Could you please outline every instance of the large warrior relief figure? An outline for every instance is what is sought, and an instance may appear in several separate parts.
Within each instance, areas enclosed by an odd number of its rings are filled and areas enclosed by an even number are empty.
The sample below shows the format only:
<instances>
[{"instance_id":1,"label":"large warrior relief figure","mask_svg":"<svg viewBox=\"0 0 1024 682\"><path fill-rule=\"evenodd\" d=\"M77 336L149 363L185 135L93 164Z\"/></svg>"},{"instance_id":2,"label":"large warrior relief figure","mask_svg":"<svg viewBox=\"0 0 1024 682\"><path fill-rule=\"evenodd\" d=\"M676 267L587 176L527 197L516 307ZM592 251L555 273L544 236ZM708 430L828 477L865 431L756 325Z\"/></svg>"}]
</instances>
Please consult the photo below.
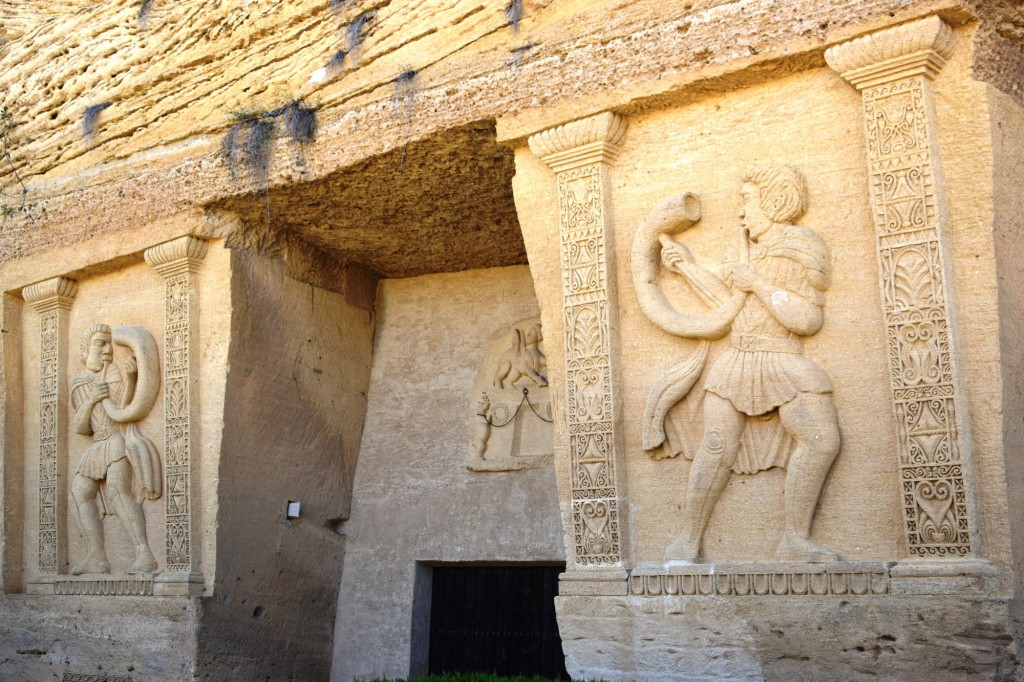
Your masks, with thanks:
<instances>
[{"instance_id":1,"label":"large warrior relief figure","mask_svg":"<svg viewBox=\"0 0 1024 682\"><path fill-rule=\"evenodd\" d=\"M803 355L802 338L817 333L823 324L824 293L830 285L831 265L828 245L813 231L793 224L806 210L807 194L804 176L794 167L779 165L748 170L743 178L739 261L723 265L720 277L698 264L686 246L672 237L700 220L699 202L693 193L672 198L653 211L640 226L633 247L633 276L640 303L651 321L679 336L703 340L695 353L665 374L650 393L644 416L644 446L656 459L684 454L693 460L687 487L682 535L667 549L668 560L697 561L703 533L732 472L751 474L776 466L785 468L783 532L775 558L793 561L830 561L838 558L833 551L810 540L812 519L826 477L841 446L830 380L822 368ZM662 269L682 277L710 312L688 315L671 304L660 289L659 278ZM704 371L711 341L729 334L728 346L705 375L702 395L703 419L696 422L677 416L682 402ZM698 439L690 439L694 423L704 422Z\"/></svg>"},{"instance_id":2,"label":"large warrior relief figure","mask_svg":"<svg viewBox=\"0 0 1024 682\"><path fill-rule=\"evenodd\" d=\"M150 413L159 390L160 375L155 341L149 333L139 327L119 327L112 333L109 325L95 323L83 334L81 356L85 368L72 378L71 399L74 410L73 427L76 433L92 437L92 442L82 454L72 485L72 496L77 518L88 546L88 555L71 570L73 574L110 572L105 544L102 517L107 514L117 515L125 526L134 548L135 558L127 572L133 574L154 572L158 566L148 543L143 502L160 498L162 477L159 458L154 443L140 431L137 423ZM134 354L124 363L124 376L113 361L113 343L130 347Z\"/></svg>"}]
</instances>

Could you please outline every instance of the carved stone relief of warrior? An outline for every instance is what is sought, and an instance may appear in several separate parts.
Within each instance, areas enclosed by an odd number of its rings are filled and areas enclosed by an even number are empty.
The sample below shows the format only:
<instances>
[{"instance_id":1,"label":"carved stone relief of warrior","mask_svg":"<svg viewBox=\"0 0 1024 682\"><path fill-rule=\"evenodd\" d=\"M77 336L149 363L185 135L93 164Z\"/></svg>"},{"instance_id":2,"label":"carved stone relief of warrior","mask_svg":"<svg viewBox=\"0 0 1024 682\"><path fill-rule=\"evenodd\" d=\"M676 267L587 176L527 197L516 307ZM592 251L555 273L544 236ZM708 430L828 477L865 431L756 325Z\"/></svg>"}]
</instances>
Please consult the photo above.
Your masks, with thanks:
<instances>
[{"instance_id":1,"label":"carved stone relief of warrior","mask_svg":"<svg viewBox=\"0 0 1024 682\"><path fill-rule=\"evenodd\" d=\"M835 552L811 540L811 523L824 481L841 446L830 380L822 368L803 355L802 338L816 334L823 324L824 294L831 280L831 256L827 245L815 231L793 224L807 208L807 186L801 173L789 165L751 168L743 175L739 261L723 265L720 276L699 265L685 244L675 238L700 220L700 201L691 192L668 200L645 217L635 236L632 253L633 278L640 305L650 320L670 334L701 341L696 351L661 377L648 396L643 421L643 446L656 460L683 454L693 461L688 481L682 534L667 548L668 561L695 562L700 555L701 540L713 510L732 473L749 474L777 466L787 469L784 494L785 527L775 555L778 560L819 562L838 559ZM661 291L660 277L663 270L683 279L709 311L694 314L678 310ZM703 374L703 387L695 398L702 406L703 419L694 419L683 403ZM706 371L710 342L728 335L728 347ZM691 424L703 423L703 432L696 438Z\"/></svg>"},{"instance_id":2,"label":"carved stone relief of warrior","mask_svg":"<svg viewBox=\"0 0 1024 682\"><path fill-rule=\"evenodd\" d=\"M158 567L147 538L143 501L158 499L162 493L162 476L160 459L154 443L140 431L138 425L153 409L160 387L160 370L156 342L147 330L137 327L118 327L112 331L107 324L94 324L85 331L82 338L81 359L85 367L72 378L71 399L74 410L73 427L75 432L93 440L82 452L72 483L71 493L75 514L88 546L88 554L72 568L72 575L110 573L101 518L107 514L116 514L124 525L133 544L135 557L127 572L133 574L153 572ZM114 363L114 344L128 347L132 353L121 369Z\"/></svg>"}]
</instances>

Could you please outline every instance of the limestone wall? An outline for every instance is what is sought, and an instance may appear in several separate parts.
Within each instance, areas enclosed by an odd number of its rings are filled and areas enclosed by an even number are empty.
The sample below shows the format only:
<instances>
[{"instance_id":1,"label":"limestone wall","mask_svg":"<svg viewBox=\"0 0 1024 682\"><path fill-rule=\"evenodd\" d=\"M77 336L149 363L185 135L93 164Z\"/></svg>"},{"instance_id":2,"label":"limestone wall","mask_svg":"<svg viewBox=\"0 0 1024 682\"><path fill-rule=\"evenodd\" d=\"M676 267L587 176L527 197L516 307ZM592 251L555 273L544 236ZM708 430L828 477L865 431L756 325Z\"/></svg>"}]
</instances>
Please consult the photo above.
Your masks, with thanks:
<instances>
[{"instance_id":1,"label":"limestone wall","mask_svg":"<svg viewBox=\"0 0 1024 682\"><path fill-rule=\"evenodd\" d=\"M1001 382L1001 406L989 408L1002 414L1002 445L1007 477L1007 493L1010 500L1020 499L1024 477L1021 467L1024 448L1024 356L1020 340L1024 334L1024 195L1016 178L1024 167L1024 152L1019 143L1024 117L1020 109L1000 94L990 91L988 100L992 126L993 167L992 172L993 214L992 237L997 273L999 310L999 357L1002 365ZM1021 521L1019 505L1011 504L1009 508L1013 548L1013 566L1018 575L1024 570L1024 526Z\"/></svg>"},{"instance_id":2,"label":"limestone wall","mask_svg":"<svg viewBox=\"0 0 1024 682\"><path fill-rule=\"evenodd\" d=\"M257 2L214 9L199 3L154 2L143 25L137 21L138 6L73 2L48 7L9 1L0 6L4 27L0 49L3 101L14 117L11 159L28 186L27 213L15 215L0 251L6 259L92 234L91 219L124 228L119 217L130 213L143 223L230 195L251 193L250 182L233 182L217 151L231 124L230 111L253 107L268 110L299 96L320 107L320 141L308 149L305 164L296 164L291 144L277 145L272 184L319 178L438 131L500 116L516 116L528 126L584 115L662 95L689 99L819 63L822 47L879 26L940 11L952 21L983 20L986 49L977 67L1007 92L1019 92L1019 71L1006 67L1020 51L1020 8L1013 3L940 0L807 1L739 3L716 0L670 5L656 1L524 0L518 30L513 30L503 12L508 3L459 0L412 2ZM319 82L310 80L339 50L352 51L345 35L364 13L373 14L360 33L358 60L348 55L342 69ZM411 108L395 105L398 75L416 71ZM106 103L93 136L86 140L82 130L85 108ZM6 163L0 173L0 186L20 201L18 184Z\"/></svg>"},{"instance_id":3,"label":"limestone wall","mask_svg":"<svg viewBox=\"0 0 1024 682\"><path fill-rule=\"evenodd\" d=\"M15 679L42 679L67 672L88 674L99 671L156 680L185 678L195 670L199 619L198 602L186 594L212 588L216 553L215 521L218 510L218 466L224 410L224 382L215 380L226 365L231 303L220 294L230 285L230 254L218 243L207 255L195 281L195 294L208 303L202 317L194 310L196 350L192 377L212 377L198 383L194 396L199 417L193 431L191 463L197 482L191 497L195 521L191 550L198 583L177 582L174 596L159 596L165 588L149 577L125 575L136 554L121 516L104 516L103 533L111 574L72 578L68 573L86 556L88 548L71 501L63 503L71 491L66 486L56 498L58 563L55 569L45 565L40 553L53 542L40 540L40 532L50 528L48 514L42 512L41 401L41 374L48 366L41 362L40 313L28 303L9 297L5 317L15 335L5 335L3 347L6 370L4 537L4 597L0 601L2 675ZM56 378L63 383L82 370L79 341L93 323L142 327L154 337L161 376L169 355L164 327L167 303L164 277L142 260L140 251L116 261L105 261L100 249L92 251L93 271L80 274L67 316L67 335L56 345L66 356L61 363L69 376ZM156 559L159 574L181 573L167 565L172 546L166 501L180 492L163 487L161 498L143 503L149 545ZM165 437L165 385L163 380L153 408L136 427L157 446L163 484L168 461ZM72 483L84 452L94 441L60 425L58 441L66 439L67 449L58 478ZM123 372L129 352L117 345L112 360ZM34 264L37 274L61 264ZM73 407L68 403L67 423L73 422Z\"/></svg>"},{"instance_id":4,"label":"limestone wall","mask_svg":"<svg viewBox=\"0 0 1024 682\"><path fill-rule=\"evenodd\" d=\"M214 590L203 602L198 640L198 670L216 679L245 681L260 677L318 680L328 676L337 594L345 545L336 528L349 514L351 483L362 431L374 329L373 282L365 273L354 273L335 283L338 294L288 279L281 265L246 252L232 252L232 345L220 377L226 372L226 393L232 397L225 411L223 446L216 477L221 483L217 523L218 549ZM301 515L295 520L286 519L286 502L301 501Z\"/></svg>"},{"instance_id":5,"label":"limestone wall","mask_svg":"<svg viewBox=\"0 0 1024 682\"><path fill-rule=\"evenodd\" d=\"M473 383L492 334L538 312L528 267L516 267L380 282L379 315L366 424L354 486L352 516L343 529L347 539L336 627L332 679L346 682L354 677L397 676L426 672L425 640L413 637L414 621L419 629L429 622L429 591L413 595L424 586L423 564L455 562L561 562L564 558L552 468L507 472L474 472L465 467L471 451L470 428Z\"/></svg>"}]
</instances>

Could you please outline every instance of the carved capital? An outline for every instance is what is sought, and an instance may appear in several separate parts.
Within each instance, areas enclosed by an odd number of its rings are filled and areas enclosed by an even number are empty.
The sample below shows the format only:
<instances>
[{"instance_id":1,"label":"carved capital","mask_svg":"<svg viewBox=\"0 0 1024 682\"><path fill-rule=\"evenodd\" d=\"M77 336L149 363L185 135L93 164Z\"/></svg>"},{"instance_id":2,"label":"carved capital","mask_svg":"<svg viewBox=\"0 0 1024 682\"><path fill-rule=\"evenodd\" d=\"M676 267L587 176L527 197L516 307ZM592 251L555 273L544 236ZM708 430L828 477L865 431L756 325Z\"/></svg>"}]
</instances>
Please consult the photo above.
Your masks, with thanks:
<instances>
[{"instance_id":1,"label":"carved capital","mask_svg":"<svg viewBox=\"0 0 1024 682\"><path fill-rule=\"evenodd\" d=\"M557 172L597 162L613 163L620 151L619 144L624 136L627 125L624 118L612 112L605 112L600 114L549 129L531 136L528 141L530 149L550 167Z\"/></svg>"},{"instance_id":2,"label":"carved capital","mask_svg":"<svg viewBox=\"0 0 1024 682\"><path fill-rule=\"evenodd\" d=\"M75 280L64 277L56 277L25 287L22 292L23 298L36 310L40 313L58 308L69 309L78 289L78 285Z\"/></svg>"},{"instance_id":3,"label":"carved capital","mask_svg":"<svg viewBox=\"0 0 1024 682\"><path fill-rule=\"evenodd\" d=\"M909 77L922 75L930 79L939 72L952 52L956 38L951 28L937 16L932 16L854 39L828 49L825 54L826 63L854 87L860 90Z\"/></svg>"},{"instance_id":4,"label":"carved capital","mask_svg":"<svg viewBox=\"0 0 1024 682\"><path fill-rule=\"evenodd\" d=\"M208 245L206 240L193 236L187 235L147 249L144 254L145 260L164 277L170 277L185 272L197 272L200 264L207 252Z\"/></svg>"}]
</instances>

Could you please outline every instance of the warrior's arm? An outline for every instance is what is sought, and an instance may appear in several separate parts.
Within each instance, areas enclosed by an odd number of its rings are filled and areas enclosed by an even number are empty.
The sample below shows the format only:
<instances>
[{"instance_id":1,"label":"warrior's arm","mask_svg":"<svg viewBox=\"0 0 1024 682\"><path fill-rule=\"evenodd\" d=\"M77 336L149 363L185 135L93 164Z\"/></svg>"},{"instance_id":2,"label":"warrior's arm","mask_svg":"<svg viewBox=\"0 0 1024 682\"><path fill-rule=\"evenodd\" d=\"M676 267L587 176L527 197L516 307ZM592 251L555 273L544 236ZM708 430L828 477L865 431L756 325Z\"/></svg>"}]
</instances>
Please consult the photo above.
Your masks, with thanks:
<instances>
[{"instance_id":1,"label":"warrior's arm","mask_svg":"<svg viewBox=\"0 0 1024 682\"><path fill-rule=\"evenodd\" d=\"M664 236L661 240L662 246L662 263L669 270L684 277L702 303L712 308L716 308L729 298L729 289L720 278L711 271L696 263L686 247Z\"/></svg>"},{"instance_id":2,"label":"warrior's arm","mask_svg":"<svg viewBox=\"0 0 1024 682\"><path fill-rule=\"evenodd\" d=\"M759 279L754 285L752 291L762 302L782 325L794 333L805 336L813 335L819 331L823 323L823 312L821 308L798 294L788 290L772 286Z\"/></svg>"},{"instance_id":3,"label":"warrior's arm","mask_svg":"<svg viewBox=\"0 0 1024 682\"><path fill-rule=\"evenodd\" d=\"M731 266L727 272L727 279L738 289L754 294L780 323L794 333L805 336L812 335L819 331L823 323L823 312L820 306L790 290L774 286L764 281L748 264L736 264Z\"/></svg>"},{"instance_id":4,"label":"warrior's arm","mask_svg":"<svg viewBox=\"0 0 1024 682\"><path fill-rule=\"evenodd\" d=\"M73 391L73 403L77 403L73 421L73 428L76 433L87 436L92 435L91 417L94 406L110 394L106 382L98 385L93 385L91 392L86 385ZM83 400L83 393L87 394Z\"/></svg>"}]
</instances>

